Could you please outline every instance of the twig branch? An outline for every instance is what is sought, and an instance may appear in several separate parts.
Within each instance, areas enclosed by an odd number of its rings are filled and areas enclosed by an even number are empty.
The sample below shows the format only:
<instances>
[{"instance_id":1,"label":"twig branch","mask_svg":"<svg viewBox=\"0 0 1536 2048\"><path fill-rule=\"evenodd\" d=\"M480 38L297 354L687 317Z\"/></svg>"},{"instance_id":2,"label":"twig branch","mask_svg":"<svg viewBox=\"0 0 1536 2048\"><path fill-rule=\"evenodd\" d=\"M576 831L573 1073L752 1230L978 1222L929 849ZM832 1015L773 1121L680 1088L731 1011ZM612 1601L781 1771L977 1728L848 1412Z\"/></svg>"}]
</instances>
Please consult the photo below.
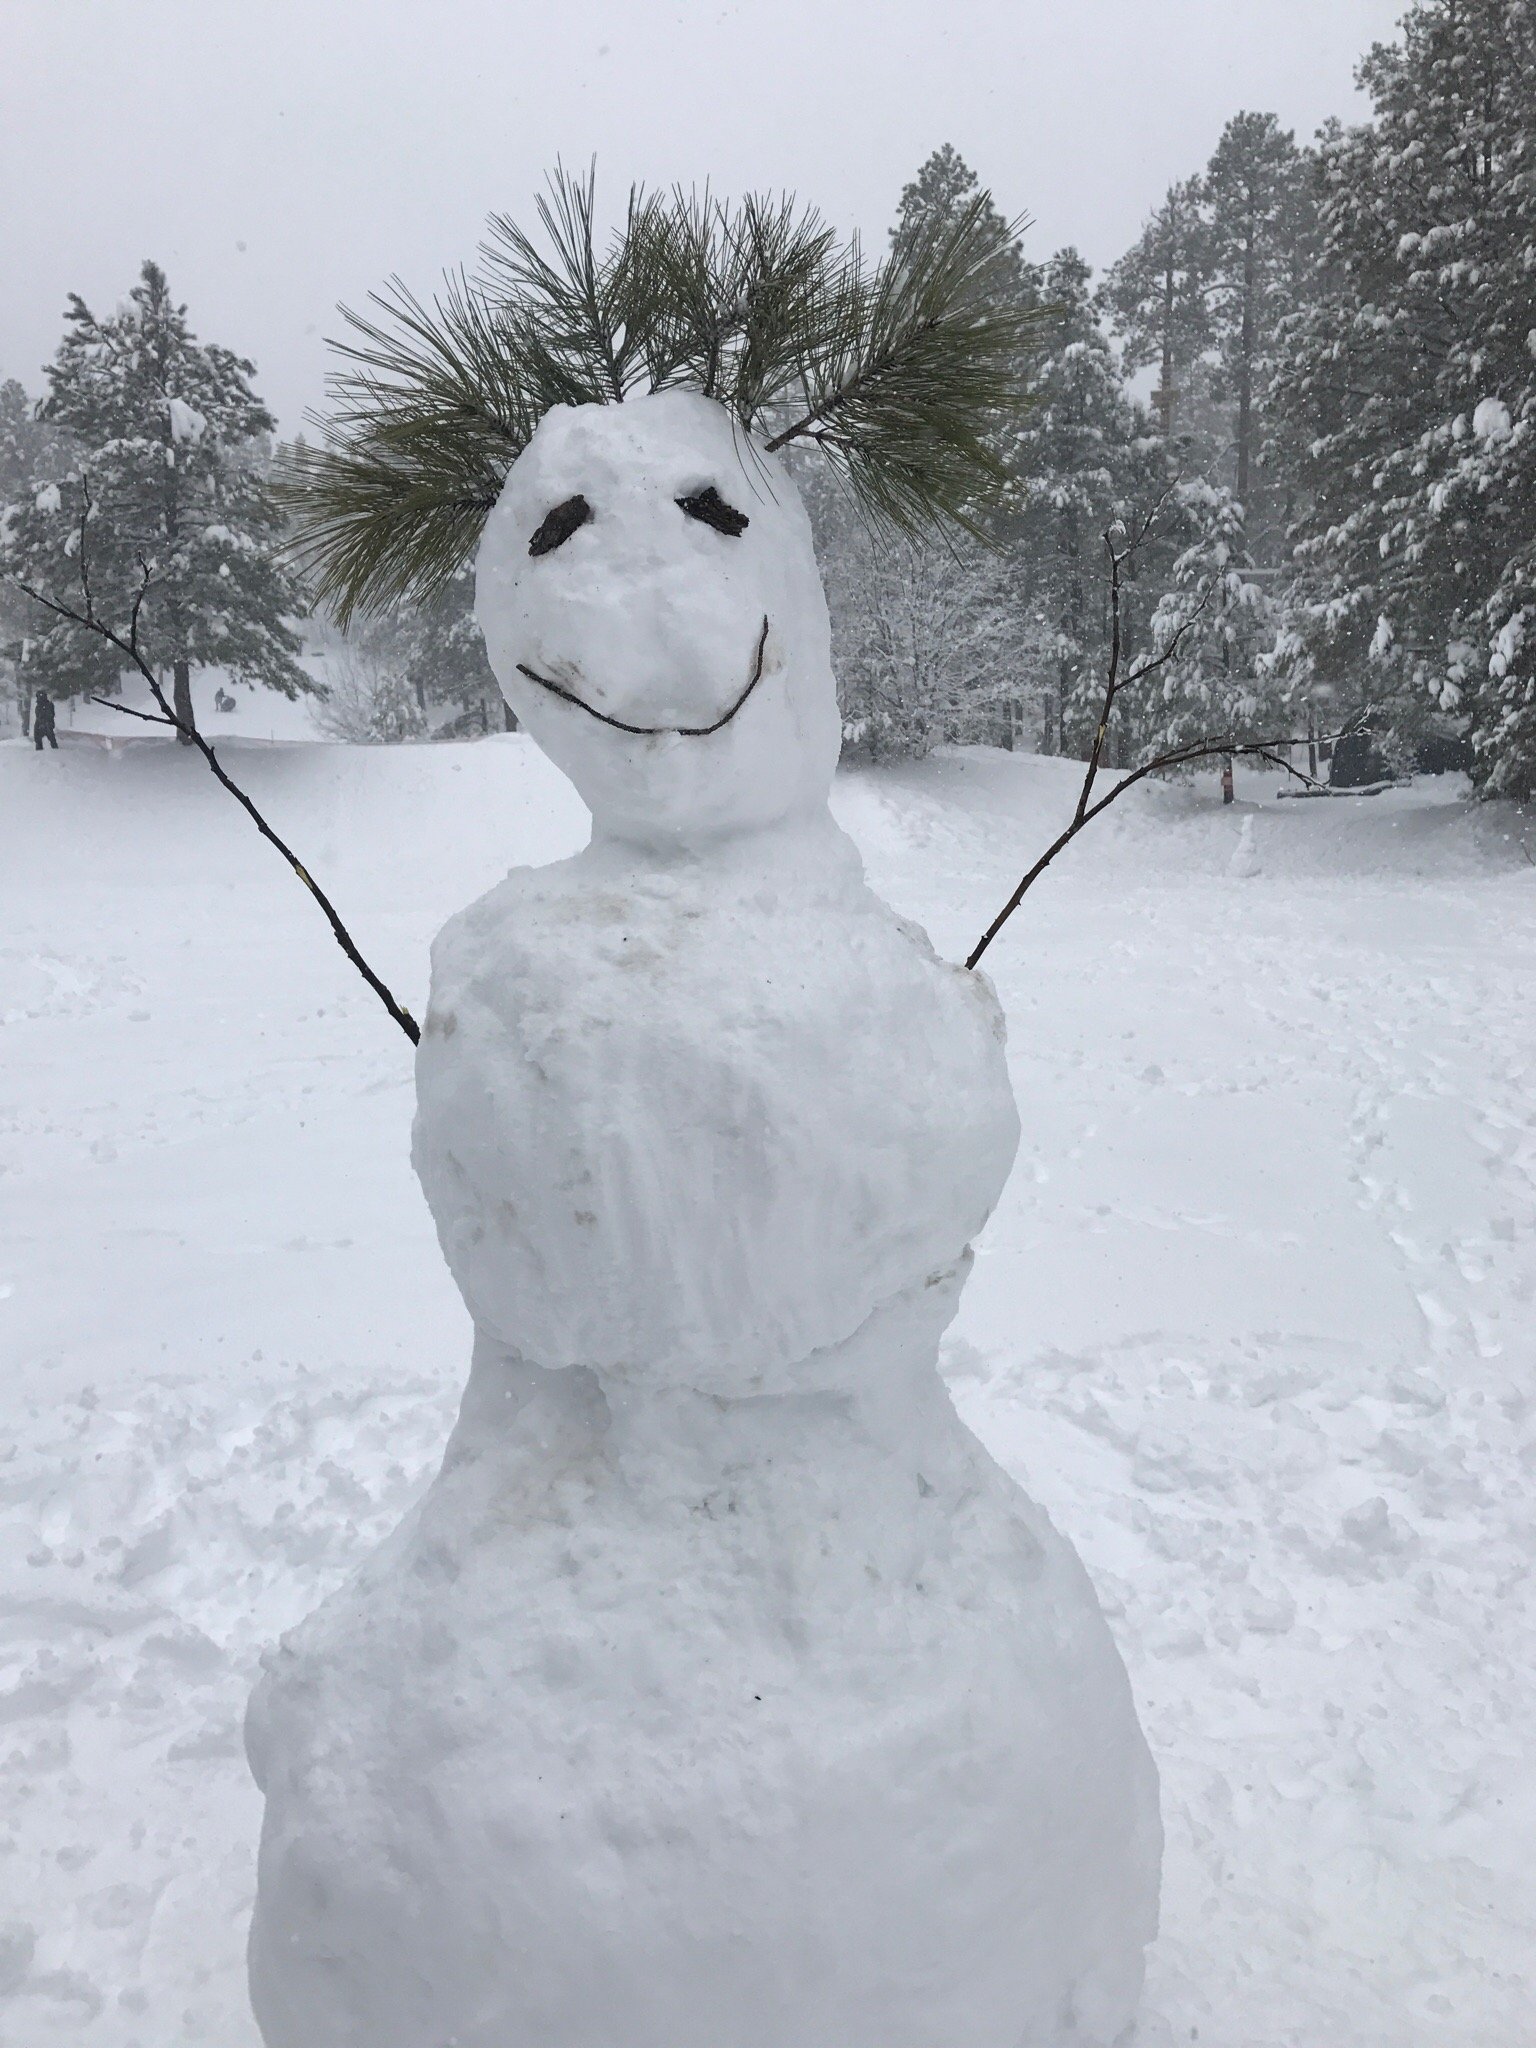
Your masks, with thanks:
<instances>
[{"instance_id":1,"label":"twig branch","mask_svg":"<svg viewBox=\"0 0 1536 2048\"><path fill-rule=\"evenodd\" d=\"M1228 736L1213 736L1161 754L1126 774L1094 804L1077 812L1068 826L1030 868L966 960L966 967L974 969L1000 930L1017 909L1028 889L1078 833L1128 789L1155 773L1219 756L1252 756L1264 760L1305 782L1310 781L1277 750L1304 743L1294 736L1280 736L1258 741L1240 741Z\"/></svg>"},{"instance_id":2,"label":"twig branch","mask_svg":"<svg viewBox=\"0 0 1536 2048\"><path fill-rule=\"evenodd\" d=\"M83 613L53 599L18 577L14 579L26 595L61 619L98 636L124 656L147 682L160 715L137 711L98 697L90 700L127 715L173 728L181 739L198 747L216 778L246 812L261 835L278 851L318 904L340 948L414 1046L420 1042L420 1030L410 1012L402 1006L362 956L329 896L314 880L296 854L266 820L249 796L226 773L213 747L196 728L177 717L139 643L139 624L143 603L153 581L153 572L142 554L139 558L141 580L132 605L127 638L115 631L96 615L90 584L86 550L90 497L88 483L83 482L79 542L80 576L84 605Z\"/></svg>"},{"instance_id":3,"label":"twig branch","mask_svg":"<svg viewBox=\"0 0 1536 2048\"><path fill-rule=\"evenodd\" d=\"M1115 547L1115 526L1102 535L1110 566L1111 604L1111 649L1105 693L1087 765L1076 814L1080 823L1085 815L1107 740L1111 715L1118 695L1172 659L1182 639L1211 603L1209 588L1175 631L1161 653L1124 676L1120 674L1123 648L1122 615L1122 568L1145 543L1164 504L1177 487L1179 479L1175 478L1140 522L1133 536L1128 534L1124 548Z\"/></svg>"},{"instance_id":4,"label":"twig branch","mask_svg":"<svg viewBox=\"0 0 1536 2048\"><path fill-rule=\"evenodd\" d=\"M1149 537L1158 516L1179 483L1176 477L1131 533L1117 522L1102 536L1110 565L1111 642L1105 692L1077 803L1070 823L1028 870L967 958L966 967L973 970L1033 884L1078 833L1126 791L1152 774L1217 756L1251 756L1267 761L1304 782L1311 782L1278 751L1302 742L1290 736L1244 742L1229 736L1214 735L1168 750L1125 774L1097 801L1091 800L1107 742L1111 713L1120 694L1167 664L1175 656L1182 641L1211 603L1212 588L1208 587L1157 653L1122 675L1122 569ZM1124 543L1116 547L1117 531Z\"/></svg>"},{"instance_id":5,"label":"twig branch","mask_svg":"<svg viewBox=\"0 0 1536 2048\"><path fill-rule=\"evenodd\" d=\"M129 716L158 725L173 725L174 721L155 713L144 712L121 704L113 700L91 694L86 701L100 706L116 713Z\"/></svg>"}]
</instances>

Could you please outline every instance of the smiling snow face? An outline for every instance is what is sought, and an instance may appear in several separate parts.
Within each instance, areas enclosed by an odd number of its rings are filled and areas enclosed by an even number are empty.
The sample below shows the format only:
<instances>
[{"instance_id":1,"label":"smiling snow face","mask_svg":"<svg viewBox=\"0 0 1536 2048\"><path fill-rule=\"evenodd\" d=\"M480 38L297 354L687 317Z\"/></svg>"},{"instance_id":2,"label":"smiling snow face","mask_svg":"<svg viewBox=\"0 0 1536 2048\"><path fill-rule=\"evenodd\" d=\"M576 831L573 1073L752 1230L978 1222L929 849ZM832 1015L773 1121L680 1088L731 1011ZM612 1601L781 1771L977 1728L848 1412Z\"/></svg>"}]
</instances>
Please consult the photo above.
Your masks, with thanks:
<instances>
[{"instance_id":1,"label":"smiling snow face","mask_svg":"<svg viewBox=\"0 0 1536 2048\"><path fill-rule=\"evenodd\" d=\"M670 391L611 406L556 407L546 416L512 470L486 528L477 563L477 615L502 692L543 749L570 776L591 809L597 833L649 842L696 843L822 808L840 747L827 615L807 520L789 476L721 406L696 394Z\"/></svg>"}]
</instances>

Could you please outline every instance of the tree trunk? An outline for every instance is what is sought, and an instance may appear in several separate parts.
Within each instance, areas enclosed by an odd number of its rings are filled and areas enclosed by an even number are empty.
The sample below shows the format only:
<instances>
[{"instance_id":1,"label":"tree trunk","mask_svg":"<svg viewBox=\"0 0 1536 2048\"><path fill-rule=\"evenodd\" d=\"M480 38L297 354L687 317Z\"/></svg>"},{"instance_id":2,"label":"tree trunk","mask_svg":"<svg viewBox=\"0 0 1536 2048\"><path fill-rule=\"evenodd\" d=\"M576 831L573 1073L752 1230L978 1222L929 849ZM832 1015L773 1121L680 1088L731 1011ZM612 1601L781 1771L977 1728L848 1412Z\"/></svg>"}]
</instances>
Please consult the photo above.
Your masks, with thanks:
<instances>
[{"instance_id":1,"label":"tree trunk","mask_svg":"<svg viewBox=\"0 0 1536 2048\"><path fill-rule=\"evenodd\" d=\"M1244 251L1243 290L1239 351L1237 461L1236 493L1243 510L1245 529L1248 520L1253 430L1253 392L1256 339L1257 252L1255 227L1250 219Z\"/></svg>"},{"instance_id":2,"label":"tree trunk","mask_svg":"<svg viewBox=\"0 0 1536 2048\"><path fill-rule=\"evenodd\" d=\"M1160 413L1163 441L1171 440L1174 399L1173 378L1174 328L1176 281L1170 258L1165 274L1161 348L1160 384L1154 398Z\"/></svg>"},{"instance_id":3,"label":"tree trunk","mask_svg":"<svg viewBox=\"0 0 1536 2048\"><path fill-rule=\"evenodd\" d=\"M188 734L196 728L190 684L190 664L184 660L173 663L173 711L181 726L188 729L177 733L179 744L190 746L194 743Z\"/></svg>"}]
</instances>

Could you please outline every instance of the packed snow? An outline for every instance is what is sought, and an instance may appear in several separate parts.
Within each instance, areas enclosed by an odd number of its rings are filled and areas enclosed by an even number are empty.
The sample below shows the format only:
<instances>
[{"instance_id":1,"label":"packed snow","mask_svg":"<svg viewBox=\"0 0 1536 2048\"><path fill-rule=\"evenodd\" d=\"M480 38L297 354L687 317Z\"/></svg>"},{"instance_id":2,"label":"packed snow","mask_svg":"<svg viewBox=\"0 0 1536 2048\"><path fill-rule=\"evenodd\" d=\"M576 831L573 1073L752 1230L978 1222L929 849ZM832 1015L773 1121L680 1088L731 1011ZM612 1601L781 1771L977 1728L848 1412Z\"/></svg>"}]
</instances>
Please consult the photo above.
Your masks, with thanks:
<instances>
[{"instance_id":1,"label":"packed snow","mask_svg":"<svg viewBox=\"0 0 1536 2048\"><path fill-rule=\"evenodd\" d=\"M1275 803L1273 778L1240 775L1233 810L1202 785L1134 794L1054 865L987 959L1004 1005L1024 1142L943 1353L958 1410L1084 1555L1124 1656L1163 1783L1164 1903L1137 2039L1150 2048L1504 2048L1530 2032L1536 1787L1528 1740L1536 1190L1528 994L1536 961L1536 866L1511 815L1432 784L1333 805ZM59 755L0 745L0 874L10 912L0 952L0 1341L5 1369L0 2038L21 2048L255 2048L243 1968L261 1807L241 1752L240 1721L261 1650L339 1584L422 1493L453 1421L471 1335L409 1166L410 1049L327 938L310 902L194 759L152 737L105 752L63 726ZM228 758L334 892L377 967L420 1010L432 933L513 864L563 859L586 838L581 804L523 734L468 746L365 748L231 744ZM878 891L958 958L1071 804L1071 765L973 750L839 778L833 804Z\"/></svg>"},{"instance_id":2,"label":"packed snow","mask_svg":"<svg viewBox=\"0 0 1536 2048\"><path fill-rule=\"evenodd\" d=\"M171 437L174 442L189 442L194 444L200 441L207 429L208 422L204 415L181 398L173 396L167 400Z\"/></svg>"},{"instance_id":3,"label":"packed snow","mask_svg":"<svg viewBox=\"0 0 1536 2048\"><path fill-rule=\"evenodd\" d=\"M1478 403L1473 415L1473 432L1482 441L1501 444L1509 439L1513 430L1513 424L1509 407L1503 400L1495 397L1486 397Z\"/></svg>"}]
</instances>

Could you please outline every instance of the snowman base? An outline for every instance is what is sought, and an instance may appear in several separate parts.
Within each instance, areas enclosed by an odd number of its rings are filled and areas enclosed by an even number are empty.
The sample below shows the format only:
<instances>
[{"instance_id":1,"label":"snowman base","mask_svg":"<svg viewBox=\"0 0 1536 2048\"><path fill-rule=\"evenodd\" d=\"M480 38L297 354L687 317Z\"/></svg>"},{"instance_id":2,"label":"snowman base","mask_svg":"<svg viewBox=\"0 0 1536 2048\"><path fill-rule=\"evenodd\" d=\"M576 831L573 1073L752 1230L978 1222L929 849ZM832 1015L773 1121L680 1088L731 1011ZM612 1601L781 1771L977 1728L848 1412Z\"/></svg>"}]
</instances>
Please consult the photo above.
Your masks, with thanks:
<instances>
[{"instance_id":1,"label":"snowman base","mask_svg":"<svg viewBox=\"0 0 1536 2048\"><path fill-rule=\"evenodd\" d=\"M252 1707L248 1745L267 1803L252 1957L252 1997L268 2048L1108 2048L1130 2029L1155 1916L1160 1846L1155 1781L1118 1655L1076 1554L960 1424L933 1370L938 1338L958 1298L962 1267L889 1304L819 1363L821 1391L736 1400L685 1390L630 1396L581 1369L541 1371L483 1340L443 1470L419 1508L365 1570L274 1652Z\"/></svg>"}]
</instances>

